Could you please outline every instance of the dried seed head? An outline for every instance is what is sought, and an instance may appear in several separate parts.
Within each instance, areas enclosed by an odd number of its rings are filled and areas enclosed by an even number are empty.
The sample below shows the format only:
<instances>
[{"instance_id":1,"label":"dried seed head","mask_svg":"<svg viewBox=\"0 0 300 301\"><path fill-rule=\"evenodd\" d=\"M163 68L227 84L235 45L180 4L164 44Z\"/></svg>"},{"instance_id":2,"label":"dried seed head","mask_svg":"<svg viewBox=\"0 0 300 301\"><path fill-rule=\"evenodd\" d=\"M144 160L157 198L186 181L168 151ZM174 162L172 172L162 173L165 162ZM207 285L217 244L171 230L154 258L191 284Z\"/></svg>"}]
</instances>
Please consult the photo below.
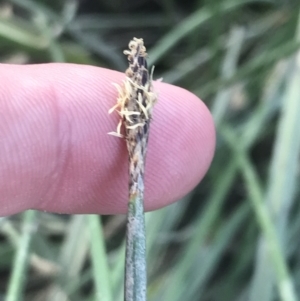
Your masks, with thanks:
<instances>
[{"instance_id":1,"label":"dried seed head","mask_svg":"<svg viewBox=\"0 0 300 301\"><path fill-rule=\"evenodd\" d=\"M153 92L152 79L152 71L150 75L147 66L146 58L147 56L146 49L143 42L143 39L134 38L129 44L129 50L125 50L124 53L128 57L129 67L126 71L126 78L121 86L114 84L118 91L117 104L109 110L109 114L116 110L120 114L121 119L116 133L108 133L120 137L124 137L121 133L121 125L125 126L126 138L135 134L130 132L130 131L145 127L148 129L148 124L151 118L153 106L157 100L157 95Z\"/></svg>"}]
</instances>

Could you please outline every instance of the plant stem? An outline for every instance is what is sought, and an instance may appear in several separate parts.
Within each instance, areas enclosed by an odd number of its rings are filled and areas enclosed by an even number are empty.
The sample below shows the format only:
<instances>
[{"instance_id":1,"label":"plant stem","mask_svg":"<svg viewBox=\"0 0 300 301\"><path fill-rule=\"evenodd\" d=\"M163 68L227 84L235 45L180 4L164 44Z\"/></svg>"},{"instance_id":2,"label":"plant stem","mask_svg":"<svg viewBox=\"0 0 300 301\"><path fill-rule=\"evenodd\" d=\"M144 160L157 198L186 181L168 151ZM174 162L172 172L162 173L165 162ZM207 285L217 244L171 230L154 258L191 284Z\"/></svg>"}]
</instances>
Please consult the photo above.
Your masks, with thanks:
<instances>
[{"instance_id":1,"label":"plant stem","mask_svg":"<svg viewBox=\"0 0 300 301\"><path fill-rule=\"evenodd\" d=\"M147 284L146 267L146 248L145 225L143 197L143 180L140 176L140 188L136 194L130 194L128 209L126 252L125 282L125 301L142 301L146 300L146 288Z\"/></svg>"},{"instance_id":2,"label":"plant stem","mask_svg":"<svg viewBox=\"0 0 300 301\"><path fill-rule=\"evenodd\" d=\"M147 53L142 39L134 38L129 44L129 50L125 50L124 53L128 57L129 67L126 71L126 78L123 87L117 86L119 93L117 103L109 112L118 109L118 113L122 117L117 128L117 132L109 133L121 137L125 137L129 156L129 197L127 229L126 254L125 271L125 301L146 301L146 254L144 204L144 179L145 163L149 133L149 128L153 106L157 100L157 94L153 92L152 79L152 73L149 74L146 61ZM125 135L121 134L121 126L123 125L125 129Z\"/></svg>"}]
</instances>

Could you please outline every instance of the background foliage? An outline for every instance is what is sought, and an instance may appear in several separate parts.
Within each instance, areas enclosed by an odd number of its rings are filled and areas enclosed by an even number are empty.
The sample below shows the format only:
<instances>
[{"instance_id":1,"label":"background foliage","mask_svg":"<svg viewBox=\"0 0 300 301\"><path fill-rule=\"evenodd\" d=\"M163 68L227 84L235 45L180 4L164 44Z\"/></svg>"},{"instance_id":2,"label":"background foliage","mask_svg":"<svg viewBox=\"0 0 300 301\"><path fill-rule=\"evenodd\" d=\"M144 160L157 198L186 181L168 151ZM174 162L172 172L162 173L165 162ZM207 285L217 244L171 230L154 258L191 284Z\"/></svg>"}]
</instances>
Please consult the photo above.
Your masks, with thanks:
<instances>
[{"instance_id":1,"label":"background foliage","mask_svg":"<svg viewBox=\"0 0 300 301\"><path fill-rule=\"evenodd\" d=\"M215 159L208 174L202 183L182 201L146 216L148 241L149 283L148 300L177 301L181 300L218 301L298 300L300 295L300 208L299 204L300 102L300 3L296 0L201 0L185 1L165 0L161 1L139 0L126 1L116 0L11 0L0 2L0 56L2 62L13 63L69 62L102 66L123 71L127 64L121 52L133 36L144 37L150 54L150 64L156 64L156 77L163 77L165 82L185 87L203 99L213 114L218 134L218 142ZM103 217L101 224L98 216L62 216L30 211L21 215L1 220L0 276L0 299L8 301L31 300L61 301L66 300L122 300L124 253L124 216Z\"/></svg>"}]
</instances>

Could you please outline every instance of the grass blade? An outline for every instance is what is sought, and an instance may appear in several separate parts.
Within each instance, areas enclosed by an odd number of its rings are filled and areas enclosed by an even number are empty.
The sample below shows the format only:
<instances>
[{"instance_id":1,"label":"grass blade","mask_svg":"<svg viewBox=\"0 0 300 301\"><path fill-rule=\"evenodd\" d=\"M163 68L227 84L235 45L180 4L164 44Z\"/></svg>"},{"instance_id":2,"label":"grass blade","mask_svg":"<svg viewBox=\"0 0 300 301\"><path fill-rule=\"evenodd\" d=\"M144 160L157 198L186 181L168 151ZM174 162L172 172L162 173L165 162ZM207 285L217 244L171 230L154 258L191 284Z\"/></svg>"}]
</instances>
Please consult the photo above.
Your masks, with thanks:
<instances>
[{"instance_id":1,"label":"grass blade","mask_svg":"<svg viewBox=\"0 0 300 301\"><path fill-rule=\"evenodd\" d=\"M33 234L36 229L36 211L29 210L23 214L23 218L22 235L20 239L14 263L13 268L5 301L18 301L22 299L22 293L26 277L25 276L28 264L29 259L30 247Z\"/></svg>"},{"instance_id":2,"label":"grass blade","mask_svg":"<svg viewBox=\"0 0 300 301\"><path fill-rule=\"evenodd\" d=\"M291 279L292 279L288 269L286 261L280 245L278 234L272 221L271 216L266 206L265 206L262 189L258 180L258 177L254 169L246 155L244 150L239 147L236 143L237 139L232 131L224 127L222 132L228 143L235 152L236 159L239 165L248 188L250 199L252 203L255 214L256 212L257 219L267 243L270 257L276 274L278 290L283 301L295 301L297 300Z\"/></svg>"},{"instance_id":3,"label":"grass blade","mask_svg":"<svg viewBox=\"0 0 300 301\"><path fill-rule=\"evenodd\" d=\"M208 20L213 17L215 12L207 8L201 8L180 23L173 29L157 42L155 46L151 50L151 56L149 59L149 64L151 65L156 63L163 56L183 38L201 25ZM226 1L222 3L218 9L220 13L224 13L236 8L247 3L256 2L252 0L244 0L238 1Z\"/></svg>"},{"instance_id":4,"label":"grass blade","mask_svg":"<svg viewBox=\"0 0 300 301\"><path fill-rule=\"evenodd\" d=\"M274 148L274 152L271 164L268 190L266 203L270 211L277 230L282 247L285 246L286 230L289 214L293 203L297 185L297 164L300 151L300 137L299 133L300 123L300 101L299 103L300 88L299 84L300 80L300 52L298 51L293 60L294 62L286 90L282 100L282 112L280 121L278 127L277 137ZM263 237L260 239L255 272L251 294L251 300L272 300L272 289L274 281L273 271L268 258L268 252L265 240ZM300 20L298 26L298 31L296 40L300 42ZM262 278L264 280L262 286Z\"/></svg>"},{"instance_id":5,"label":"grass blade","mask_svg":"<svg viewBox=\"0 0 300 301\"><path fill-rule=\"evenodd\" d=\"M96 300L113 301L112 293L111 284L111 279L106 252L105 245L105 241L102 226L98 215L90 215L86 217L88 223L88 228L90 235L91 255L94 277L95 286L96 290Z\"/></svg>"}]
</instances>

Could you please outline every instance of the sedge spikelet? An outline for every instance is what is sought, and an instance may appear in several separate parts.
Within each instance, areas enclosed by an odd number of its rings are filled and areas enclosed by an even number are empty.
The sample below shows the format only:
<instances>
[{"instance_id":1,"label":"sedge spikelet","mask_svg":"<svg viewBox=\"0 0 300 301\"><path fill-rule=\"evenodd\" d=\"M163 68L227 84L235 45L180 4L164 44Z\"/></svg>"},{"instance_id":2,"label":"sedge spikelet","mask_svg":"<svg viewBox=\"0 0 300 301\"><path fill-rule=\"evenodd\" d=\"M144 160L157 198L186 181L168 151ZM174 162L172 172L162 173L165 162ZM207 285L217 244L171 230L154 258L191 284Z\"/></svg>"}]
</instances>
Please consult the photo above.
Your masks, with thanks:
<instances>
[{"instance_id":1,"label":"sedge spikelet","mask_svg":"<svg viewBox=\"0 0 300 301\"><path fill-rule=\"evenodd\" d=\"M129 44L129 50L125 50L124 53L128 57L129 67L126 71L126 76L122 86L115 85L119 93L117 103L109 112L117 111L121 117L118 127L116 132L108 133L116 136L125 138L129 155L129 194L128 213L126 243L125 284L125 301L146 301L146 257L145 234L144 207L144 182L145 162L149 132L149 127L151 119L153 106L157 100L157 94L153 91L152 78L153 72L149 73L146 59L147 55L145 46L142 39L134 38ZM121 134L123 125L125 134Z\"/></svg>"}]
</instances>

